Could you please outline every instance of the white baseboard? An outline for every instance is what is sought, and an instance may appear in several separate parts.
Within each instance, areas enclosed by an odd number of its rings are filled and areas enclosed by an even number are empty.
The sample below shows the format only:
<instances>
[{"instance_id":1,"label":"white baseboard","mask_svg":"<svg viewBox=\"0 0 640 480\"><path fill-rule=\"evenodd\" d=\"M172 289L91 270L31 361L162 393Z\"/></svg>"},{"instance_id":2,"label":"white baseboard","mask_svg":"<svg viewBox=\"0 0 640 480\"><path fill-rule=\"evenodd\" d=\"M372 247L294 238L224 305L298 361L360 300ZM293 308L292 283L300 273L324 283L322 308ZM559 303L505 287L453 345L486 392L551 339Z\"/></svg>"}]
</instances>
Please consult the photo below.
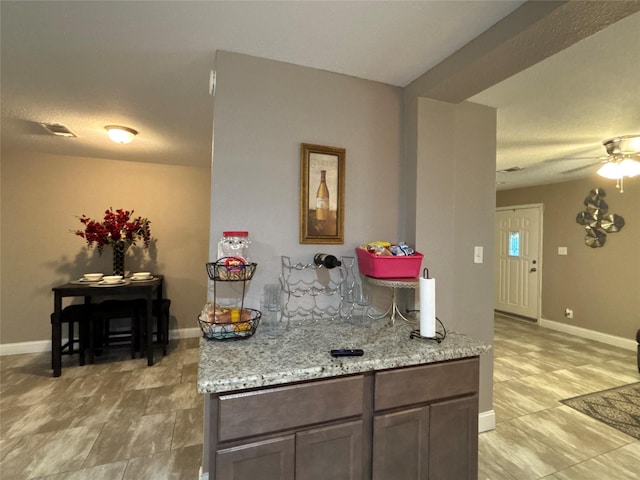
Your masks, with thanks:
<instances>
[{"instance_id":1,"label":"white baseboard","mask_svg":"<svg viewBox=\"0 0 640 480\"><path fill-rule=\"evenodd\" d=\"M542 318L538 321L540 326L565 333L568 333L580 337L596 341L628 350L636 351L638 346L637 342L633 339L629 339L608 334L558 322Z\"/></svg>"},{"instance_id":2,"label":"white baseboard","mask_svg":"<svg viewBox=\"0 0 640 480\"><path fill-rule=\"evenodd\" d=\"M4 344L0 344L0 356L30 353L41 353L51 351L51 340L43 340L41 341L34 341ZM66 343L68 339L62 339L62 344Z\"/></svg>"},{"instance_id":3,"label":"white baseboard","mask_svg":"<svg viewBox=\"0 0 640 480\"><path fill-rule=\"evenodd\" d=\"M202 336L202 330L197 327L192 328L187 328L170 330L169 335L169 339L172 340L184 338L190 338Z\"/></svg>"},{"instance_id":4,"label":"white baseboard","mask_svg":"<svg viewBox=\"0 0 640 480\"><path fill-rule=\"evenodd\" d=\"M51 340L42 340L40 341L35 341L12 343L0 344L0 356L20 354L50 352L52 348ZM169 332L169 336L170 340L198 337L202 335L202 331L196 327L194 328L174 329ZM62 344L66 343L68 339L62 338Z\"/></svg>"},{"instance_id":5,"label":"white baseboard","mask_svg":"<svg viewBox=\"0 0 640 480\"><path fill-rule=\"evenodd\" d=\"M494 409L489 411L479 413L478 424L478 429L479 433L480 433L496 429L496 419Z\"/></svg>"},{"instance_id":6,"label":"white baseboard","mask_svg":"<svg viewBox=\"0 0 640 480\"><path fill-rule=\"evenodd\" d=\"M208 480L209 478L208 472L204 473L202 471L202 466L200 466L199 471L199 480Z\"/></svg>"}]
</instances>

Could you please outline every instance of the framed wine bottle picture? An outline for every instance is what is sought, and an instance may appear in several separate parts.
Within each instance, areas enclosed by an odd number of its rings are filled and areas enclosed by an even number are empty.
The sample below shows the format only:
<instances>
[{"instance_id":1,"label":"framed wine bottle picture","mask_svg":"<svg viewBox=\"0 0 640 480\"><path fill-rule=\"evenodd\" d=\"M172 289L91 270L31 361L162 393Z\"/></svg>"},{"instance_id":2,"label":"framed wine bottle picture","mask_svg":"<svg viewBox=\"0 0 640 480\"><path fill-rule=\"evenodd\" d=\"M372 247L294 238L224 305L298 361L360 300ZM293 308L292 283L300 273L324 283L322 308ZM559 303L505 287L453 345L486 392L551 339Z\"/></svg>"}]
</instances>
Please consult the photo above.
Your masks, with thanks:
<instances>
[{"instance_id":1,"label":"framed wine bottle picture","mask_svg":"<svg viewBox=\"0 0 640 480\"><path fill-rule=\"evenodd\" d=\"M344 201L345 179L345 162L346 152L345 148L307 144L302 143L301 148L301 165L300 172L301 176L300 201L300 244L344 244Z\"/></svg>"}]
</instances>

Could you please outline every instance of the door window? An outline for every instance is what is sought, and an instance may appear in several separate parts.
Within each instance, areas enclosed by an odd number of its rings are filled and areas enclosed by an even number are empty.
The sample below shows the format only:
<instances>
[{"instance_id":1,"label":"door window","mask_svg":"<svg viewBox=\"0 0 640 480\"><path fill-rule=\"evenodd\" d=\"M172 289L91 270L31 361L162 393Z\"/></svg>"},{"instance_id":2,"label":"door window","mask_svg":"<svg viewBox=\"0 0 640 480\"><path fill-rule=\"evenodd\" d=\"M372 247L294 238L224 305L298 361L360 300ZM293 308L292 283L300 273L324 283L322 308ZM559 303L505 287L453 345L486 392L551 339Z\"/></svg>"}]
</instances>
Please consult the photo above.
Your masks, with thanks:
<instances>
[{"instance_id":1,"label":"door window","mask_svg":"<svg viewBox=\"0 0 640 480\"><path fill-rule=\"evenodd\" d=\"M508 255L512 257L520 257L520 231L509 231L509 250Z\"/></svg>"}]
</instances>

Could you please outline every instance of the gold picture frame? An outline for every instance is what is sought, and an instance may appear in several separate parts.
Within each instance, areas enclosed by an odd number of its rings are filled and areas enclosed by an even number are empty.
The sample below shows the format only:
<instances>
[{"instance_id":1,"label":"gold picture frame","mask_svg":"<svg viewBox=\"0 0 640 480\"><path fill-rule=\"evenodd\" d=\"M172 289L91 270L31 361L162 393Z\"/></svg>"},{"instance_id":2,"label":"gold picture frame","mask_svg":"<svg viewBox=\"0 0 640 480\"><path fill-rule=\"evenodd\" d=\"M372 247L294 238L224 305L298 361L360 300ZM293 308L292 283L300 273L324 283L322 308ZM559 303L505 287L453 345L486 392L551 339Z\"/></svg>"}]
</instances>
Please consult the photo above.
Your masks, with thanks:
<instances>
[{"instance_id":1,"label":"gold picture frame","mask_svg":"<svg viewBox=\"0 0 640 480\"><path fill-rule=\"evenodd\" d=\"M302 143L301 147L300 190L300 244L344 244L344 210L345 166L346 150L343 148Z\"/></svg>"}]
</instances>

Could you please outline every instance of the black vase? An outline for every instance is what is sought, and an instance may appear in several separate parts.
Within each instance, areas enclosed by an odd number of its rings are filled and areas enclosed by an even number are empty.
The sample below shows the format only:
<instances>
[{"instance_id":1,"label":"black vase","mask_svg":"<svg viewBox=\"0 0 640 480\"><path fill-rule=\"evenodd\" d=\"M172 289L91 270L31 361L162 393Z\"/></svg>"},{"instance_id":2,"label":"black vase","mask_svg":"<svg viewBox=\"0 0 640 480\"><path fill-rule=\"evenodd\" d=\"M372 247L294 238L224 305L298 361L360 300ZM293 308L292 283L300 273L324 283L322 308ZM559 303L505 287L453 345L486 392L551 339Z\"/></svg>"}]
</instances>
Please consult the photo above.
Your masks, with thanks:
<instances>
[{"instance_id":1,"label":"black vase","mask_svg":"<svg viewBox=\"0 0 640 480\"><path fill-rule=\"evenodd\" d=\"M113 275L119 275L124 276L125 268L124 270L125 250L125 242L121 241L113 243Z\"/></svg>"}]
</instances>

